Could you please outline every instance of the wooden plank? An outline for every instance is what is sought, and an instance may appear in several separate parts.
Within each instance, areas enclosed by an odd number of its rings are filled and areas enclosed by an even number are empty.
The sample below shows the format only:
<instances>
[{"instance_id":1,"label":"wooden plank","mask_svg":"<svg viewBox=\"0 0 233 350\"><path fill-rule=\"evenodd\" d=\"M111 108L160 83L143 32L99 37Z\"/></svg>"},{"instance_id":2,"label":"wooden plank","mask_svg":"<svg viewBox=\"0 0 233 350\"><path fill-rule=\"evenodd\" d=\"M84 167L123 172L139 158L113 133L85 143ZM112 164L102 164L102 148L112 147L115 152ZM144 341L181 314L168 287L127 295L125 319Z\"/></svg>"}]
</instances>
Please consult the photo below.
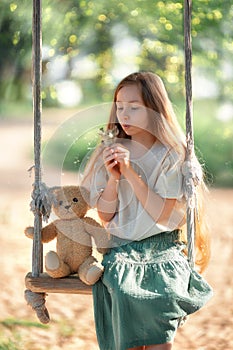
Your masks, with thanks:
<instances>
[{"instance_id":1,"label":"wooden plank","mask_svg":"<svg viewBox=\"0 0 233 350\"><path fill-rule=\"evenodd\" d=\"M71 276L63 278L55 279L51 277L45 273L41 273L39 277L33 277L30 271L25 278L25 284L26 288L36 293L58 293L79 294L83 294L88 295L92 294L92 287L85 284L76 276Z\"/></svg>"}]
</instances>

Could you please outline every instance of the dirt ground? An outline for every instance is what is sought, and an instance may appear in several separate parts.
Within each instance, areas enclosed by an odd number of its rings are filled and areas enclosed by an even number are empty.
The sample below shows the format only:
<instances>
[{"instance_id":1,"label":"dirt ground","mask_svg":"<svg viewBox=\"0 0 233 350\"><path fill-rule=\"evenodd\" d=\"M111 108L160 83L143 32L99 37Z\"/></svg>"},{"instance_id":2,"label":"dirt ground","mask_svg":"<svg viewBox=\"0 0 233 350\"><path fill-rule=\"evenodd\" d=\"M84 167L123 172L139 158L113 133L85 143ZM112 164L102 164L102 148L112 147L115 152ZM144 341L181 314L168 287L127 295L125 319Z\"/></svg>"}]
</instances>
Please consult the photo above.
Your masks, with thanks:
<instances>
[{"instance_id":1,"label":"dirt ground","mask_svg":"<svg viewBox=\"0 0 233 350\"><path fill-rule=\"evenodd\" d=\"M33 163L32 156L33 132L31 123L22 122L17 124L1 122L0 127L0 237L1 256L0 285L1 306L0 321L0 349L22 350L79 350L84 349L97 350L98 347L94 330L92 296L58 294L48 294L46 304L51 316L51 321L47 326L42 326L31 309L24 300L24 278L27 272L31 270L31 241L24 236L23 231L26 226L33 224L33 216L29 209L31 188L33 179L27 171ZM214 289L214 297L203 309L191 316L185 326L178 331L173 350L228 350L233 349L233 281L232 277L233 255L232 249L233 227L233 189L211 189L208 213L212 227L212 257L205 277ZM49 137L54 127L52 123L45 128L44 138ZM64 173L64 182L73 183L73 175Z\"/></svg>"}]
</instances>

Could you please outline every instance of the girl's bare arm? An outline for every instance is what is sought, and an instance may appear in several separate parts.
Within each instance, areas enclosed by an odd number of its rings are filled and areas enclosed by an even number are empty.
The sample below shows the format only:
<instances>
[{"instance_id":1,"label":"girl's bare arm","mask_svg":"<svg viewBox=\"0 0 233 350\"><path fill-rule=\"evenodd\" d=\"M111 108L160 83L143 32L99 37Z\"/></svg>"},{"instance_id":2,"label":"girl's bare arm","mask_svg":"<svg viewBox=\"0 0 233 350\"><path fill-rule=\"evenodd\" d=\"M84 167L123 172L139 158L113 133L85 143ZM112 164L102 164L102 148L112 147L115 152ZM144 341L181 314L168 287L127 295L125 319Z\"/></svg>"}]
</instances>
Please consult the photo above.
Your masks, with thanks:
<instances>
[{"instance_id":1,"label":"girl's bare arm","mask_svg":"<svg viewBox=\"0 0 233 350\"><path fill-rule=\"evenodd\" d=\"M118 180L112 176L110 176L107 185L101 195L97 203L97 209L100 219L106 222L109 222L114 216L117 209L118 201L117 186L118 188Z\"/></svg>"}]
</instances>

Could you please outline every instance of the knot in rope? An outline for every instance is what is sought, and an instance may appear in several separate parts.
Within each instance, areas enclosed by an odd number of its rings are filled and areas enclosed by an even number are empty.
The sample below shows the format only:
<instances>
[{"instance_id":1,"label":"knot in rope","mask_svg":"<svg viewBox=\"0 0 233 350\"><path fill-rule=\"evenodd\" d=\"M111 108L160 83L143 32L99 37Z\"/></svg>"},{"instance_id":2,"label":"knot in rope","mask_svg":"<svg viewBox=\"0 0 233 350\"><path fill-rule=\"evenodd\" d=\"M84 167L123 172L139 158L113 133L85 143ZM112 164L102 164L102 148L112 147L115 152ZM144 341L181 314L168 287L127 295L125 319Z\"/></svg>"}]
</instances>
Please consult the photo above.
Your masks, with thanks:
<instances>
[{"instance_id":1,"label":"knot in rope","mask_svg":"<svg viewBox=\"0 0 233 350\"><path fill-rule=\"evenodd\" d=\"M46 294L44 293L35 293L29 290L25 290L24 297L25 295L25 299L30 306L36 311L38 319L44 324L45 324L49 323L50 319L50 317L47 309L45 306L45 298Z\"/></svg>"},{"instance_id":2,"label":"knot in rope","mask_svg":"<svg viewBox=\"0 0 233 350\"><path fill-rule=\"evenodd\" d=\"M201 183L202 177L202 171L201 167L197 162L188 160L183 163L182 169L182 173L184 176L184 191L187 202L189 208L194 209L196 206L196 201L195 197L196 191L196 186L197 186Z\"/></svg>"},{"instance_id":3,"label":"knot in rope","mask_svg":"<svg viewBox=\"0 0 233 350\"><path fill-rule=\"evenodd\" d=\"M43 183L39 183L39 187L34 186L33 191L31 196L32 200L30 204L31 211L35 214L35 213L39 213L43 216L43 220L47 222L50 215L53 201L53 199L50 192L48 187Z\"/></svg>"}]
</instances>

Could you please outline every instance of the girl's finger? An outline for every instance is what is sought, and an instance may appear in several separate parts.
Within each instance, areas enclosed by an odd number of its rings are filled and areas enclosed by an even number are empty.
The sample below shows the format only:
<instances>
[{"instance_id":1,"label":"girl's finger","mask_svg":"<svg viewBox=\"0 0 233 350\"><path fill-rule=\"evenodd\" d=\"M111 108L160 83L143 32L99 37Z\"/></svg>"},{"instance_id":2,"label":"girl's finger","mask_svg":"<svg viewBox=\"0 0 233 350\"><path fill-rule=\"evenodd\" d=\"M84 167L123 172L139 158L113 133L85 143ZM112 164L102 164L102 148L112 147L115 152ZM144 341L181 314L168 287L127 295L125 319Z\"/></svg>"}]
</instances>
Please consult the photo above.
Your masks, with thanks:
<instances>
[{"instance_id":1,"label":"girl's finger","mask_svg":"<svg viewBox=\"0 0 233 350\"><path fill-rule=\"evenodd\" d=\"M112 154L108 155L108 156L104 158L104 162L107 163L105 162L110 162L115 159L115 154Z\"/></svg>"},{"instance_id":2,"label":"girl's finger","mask_svg":"<svg viewBox=\"0 0 233 350\"><path fill-rule=\"evenodd\" d=\"M127 163L128 165L129 159L129 155L125 153L121 153L123 154L118 154L115 159L116 159L117 162L122 163Z\"/></svg>"},{"instance_id":3,"label":"girl's finger","mask_svg":"<svg viewBox=\"0 0 233 350\"><path fill-rule=\"evenodd\" d=\"M128 151L127 149L123 147L117 146L118 147L114 147L113 150L115 153L129 152Z\"/></svg>"},{"instance_id":4,"label":"girl's finger","mask_svg":"<svg viewBox=\"0 0 233 350\"><path fill-rule=\"evenodd\" d=\"M115 152L110 149L105 149L103 152L103 158L105 158L113 154Z\"/></svg>"},{"instance_id":5,"label":"girl's finger","mask_svg":"<svg viewBox=\"0 0 233 350\"><path fill-rule=\"evenodd\" d=\"M110 170L114 168L117 164L119 162L116 161L114 161L110 163L109 162L107 166L108 170Z\"/></svg>"}]
</instances>

